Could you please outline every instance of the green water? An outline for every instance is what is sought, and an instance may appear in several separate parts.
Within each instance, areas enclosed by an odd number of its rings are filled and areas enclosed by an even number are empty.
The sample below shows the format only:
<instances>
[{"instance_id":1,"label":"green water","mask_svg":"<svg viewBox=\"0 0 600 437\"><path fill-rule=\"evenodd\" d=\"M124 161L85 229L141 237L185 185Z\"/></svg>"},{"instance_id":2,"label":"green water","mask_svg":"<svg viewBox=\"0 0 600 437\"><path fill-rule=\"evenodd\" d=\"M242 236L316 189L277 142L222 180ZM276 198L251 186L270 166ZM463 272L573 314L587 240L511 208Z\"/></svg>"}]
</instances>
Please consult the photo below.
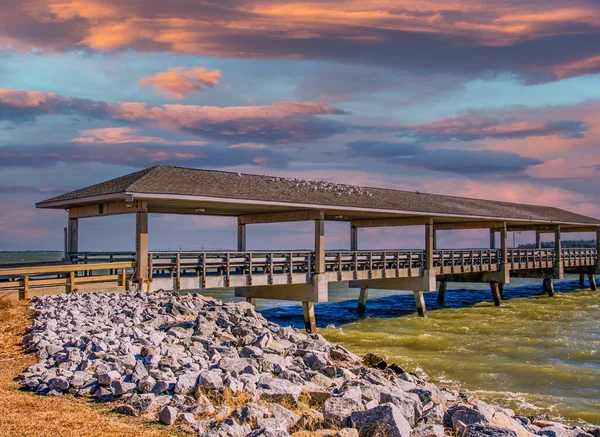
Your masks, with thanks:
<instances>
[{"instance_id":1,"label":"green water","mask_svg":"<svg viewBox=\"0 0 600 437\"><path fill-rule=\"evenodd\" d=\"M29 251L25 252L0 252L0 264L10 264L29 263L53 261L61 261L64 255L63 252L45 251Z\"/></svg>"},{"instance_id":2,"label":"green water","mask_svg":"<svg viewBox=\"0 0 600 437\"><path fill-rule=\"evenodd\" d=\"M329 328L321 332L330 340L340 343L356 353L374 352L408 370L422 371L430 376L431 381L460 389L497 404L511 407L523 414L532 415L547 413L574 423L600 424L600 292L587 291L557 293L553 298L543 295L507 300L499 309L486 302L463 307L430 311L427 319L423 320L413 314L394 318L367 318L350 323L336 329Z\"/></svg>"}]
</instances>

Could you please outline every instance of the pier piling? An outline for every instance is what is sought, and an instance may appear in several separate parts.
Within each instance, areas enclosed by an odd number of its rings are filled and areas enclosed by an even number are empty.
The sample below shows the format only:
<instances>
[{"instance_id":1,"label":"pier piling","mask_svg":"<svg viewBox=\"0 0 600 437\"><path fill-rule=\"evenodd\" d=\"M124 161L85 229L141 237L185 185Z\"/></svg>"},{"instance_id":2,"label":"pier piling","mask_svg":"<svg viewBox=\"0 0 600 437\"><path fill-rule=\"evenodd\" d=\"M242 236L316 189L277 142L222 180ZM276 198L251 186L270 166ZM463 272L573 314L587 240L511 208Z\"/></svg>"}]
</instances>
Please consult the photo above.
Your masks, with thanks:
<instances>
[{"instance_id":1,"label":"pier piling","mask_svg":"<svg viewBox=\"0 0 600 437\"><path fill-rule=\"evenodd\" d=\"M427 312L425 303L424 299L424 295L423 291L414 291L414 295L416 303L418 315L420 317L427 317Z\"/></svg>"},{"instance_id":2,"label":"pier piling","mask_svg":"<svg viewBox=\"0 0 600 437\"><path fill-rule=\"evenodd\" d=\"M368 297L369 290L368 287L361 287L357 310L358 314L362 315L365 313L366 305Z\"/></svg>"},{"instance_id":3,"label":"pier piling","mask_svg":"<svg viewBox=\"0 0 600 437\"><path fill-rule=\"evenodd\" d=\"M580 272L578 285L580 288L584 288L585 284L585 274Z\"/></svg>"},{"instance_id":4,"label":"pier piling","mask_svg":"<svg viewBox=\"0 0 600 437\"><path fill-rule=\"evenodd\" d=\"M590 288L592 291L596 291L597 289L596 279L594 274L588 274L588 278L590 286Z\"/></svg>"},{"instance_id":5,"label":"pier piling","mask_svg":"<svg viewBox=\"0 0 600 437\"><path fill-rule=\"evenodd\" d=\"M437 301L440 306L443 306L445 302L445 297L447 286L447 281L440 281L439 286L438 292Z\"/></svg>"},{"instance_id":6,"label":"pier piling","mask_svg":"<svg viewBox=\"0 0 600 437\"><path fill-rule=\"evenodd\" d=\"M500 287L498 282L490 282L490 287L492 292L492 296L494 301L495 306L500 306L501 304L501 296Z\"/></svg>"},{"instance_id":7,"label":"pier piling","mask_svg":"<svg viewBox=\"0 0 600 437\"><path fill-rule=\"evenodd\" d=\"M549 278L545 278L543 281L543 290L551 297L555 295L554 285L553 280Z\"/></svg>"},{"instance_id":8,"label":"pier piling","mask_svg":"<svg viewBox=\"0 0 600 437\"><path fill-rule=\"evenodd\" d=\"M305 324L305 328L308 333L316 333L316 320L314 310L314 303L305 301L303 304L304 320Z\"/></svg>"}]
</instances>

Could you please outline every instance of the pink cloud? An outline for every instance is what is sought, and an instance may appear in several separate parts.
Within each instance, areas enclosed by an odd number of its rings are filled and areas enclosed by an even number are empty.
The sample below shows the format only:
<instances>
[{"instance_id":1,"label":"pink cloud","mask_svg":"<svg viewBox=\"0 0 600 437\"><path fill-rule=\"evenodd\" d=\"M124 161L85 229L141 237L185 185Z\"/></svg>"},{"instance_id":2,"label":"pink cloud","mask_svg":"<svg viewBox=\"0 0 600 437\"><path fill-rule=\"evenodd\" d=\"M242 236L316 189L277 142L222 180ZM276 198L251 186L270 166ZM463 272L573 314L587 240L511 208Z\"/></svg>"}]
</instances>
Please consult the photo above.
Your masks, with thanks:
<instances>
[{"instance_id":1,"label":"pink cloud","mask_svg":"<svg viewBox=\"0 0 600 437\"><path fill-rule=\"evenodd\" d=\"M41 49L46 51L84 49L104 51L126 49L165 51L198 55L246 58L301 58L351 60L367 64L379 63L417 71L441 71L483 75L490 71L505 71L551 79L597 71L600 67L594 59L600 55L600 51L591 44L584 48L574 35L587 35L594 38L600 25L600 9L596 3L585 0L533 0L526 2L508 2L504 0L382 0L375 2L352 0L307 2L266 0L218 2L177 1L167 4L161 0L132 0L124 2L105 0L40 0L34 1L11 2L0 17L0 45L21 50ZM542 43L528 47L525 41ZM421 56L425 49L431 57Z\"/></svg>"},{"instance_id":2,"label":"pink cloud","mask_svg":"<svg viewBox=\"0 0 600 437\"><path fill-rule=\"evenodd\" d=\"M80 131L81 136L70 140L75 143L90 144L106 143L113 144L128 144L133 143L156 144L172 144L196 146L207 145L206 141L181 141L169 140L158 137L151 137L140 135L141 130L123 127L114 127L110 128L103 128L84 130Z\"/></svg>"},{"instance_id":3,"label":"pink cloud","mask_svg":"<svg viewBox=\"0 0 600 437\"><path fill-rule=\"evenodd\" d=\"M161 94L169 98L180 100L184 99L195 93L203 91L208 88L212 88L214 85L218 84L221 78L221 72L217 70L210 71L203 67L188 68L179 67L177 68L171 68L164 72L159 73L153 76L142 78L137 84L142 87L152 87Z\"/></svg>"}]
</instances>

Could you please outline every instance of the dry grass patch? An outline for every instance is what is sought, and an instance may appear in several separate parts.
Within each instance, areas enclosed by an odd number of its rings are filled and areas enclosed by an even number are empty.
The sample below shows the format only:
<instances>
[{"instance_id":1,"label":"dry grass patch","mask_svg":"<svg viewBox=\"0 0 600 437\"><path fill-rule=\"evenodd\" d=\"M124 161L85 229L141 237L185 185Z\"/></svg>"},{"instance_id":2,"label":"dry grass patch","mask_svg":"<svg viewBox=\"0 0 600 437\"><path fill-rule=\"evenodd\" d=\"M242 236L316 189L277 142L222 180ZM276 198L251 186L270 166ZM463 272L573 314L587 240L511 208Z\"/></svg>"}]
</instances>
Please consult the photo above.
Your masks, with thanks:
<instances>
[{"instance_id":1,"label":"dry grass patch","mask_svg":"<svg viewBox=\"0 0 600 437\"><path fill-rule=\"evenodd\" d=\"M84 399L68 396L55 398L40 396L18 390L18 383L14 380L24 368L37 362L37 358L32 354L26 354L20 343L25 329L31 322L32 313L28 308L29 302L0 299L0 434L4 437L20 436L37 437L48 437L53 436L72 437L131 437L138 436L143 437L176 436L180 434L174 430L168 430L158 425L153 425L141 418L126 417L109 412L108 407Z\"/></svg>"}]
</instances>

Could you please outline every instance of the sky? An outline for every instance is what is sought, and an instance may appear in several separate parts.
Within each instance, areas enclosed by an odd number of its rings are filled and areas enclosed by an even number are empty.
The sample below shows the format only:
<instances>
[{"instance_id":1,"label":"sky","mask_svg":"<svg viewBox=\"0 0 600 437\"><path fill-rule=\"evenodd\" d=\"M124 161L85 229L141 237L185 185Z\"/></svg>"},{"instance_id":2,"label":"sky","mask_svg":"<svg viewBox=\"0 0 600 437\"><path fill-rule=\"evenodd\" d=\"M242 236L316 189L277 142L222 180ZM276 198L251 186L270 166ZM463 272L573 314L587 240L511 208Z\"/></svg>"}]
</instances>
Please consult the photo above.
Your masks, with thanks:
<instances>
[{"instance_id":1,"label":"sky","mask_svg":"<svg viewBox=\"0 0 600 437\"><path fill-rule=\"evenodd\" d=\"M0 3L0 250L62 250L66 211L35 210L34 202L155 165L173 165L300 178L554 206L600 218L600 2L596 0L329 0L204 0L20 0ZM155 215L150 218L150 249L235 248L236 219ZM135 244L133 215L80 220L80 250L132 250ZM311 223L248 227L248 249L312 248L313 242ZM359 248L418 248L424 246L421 227L360 230ZM486 231L439 232L439 247L483 247L490 242ZM326 248L349 248L349 224L327 223ZM516 234L516 244L533 241L533 234Z\"/></svg>"}]
</instances>

